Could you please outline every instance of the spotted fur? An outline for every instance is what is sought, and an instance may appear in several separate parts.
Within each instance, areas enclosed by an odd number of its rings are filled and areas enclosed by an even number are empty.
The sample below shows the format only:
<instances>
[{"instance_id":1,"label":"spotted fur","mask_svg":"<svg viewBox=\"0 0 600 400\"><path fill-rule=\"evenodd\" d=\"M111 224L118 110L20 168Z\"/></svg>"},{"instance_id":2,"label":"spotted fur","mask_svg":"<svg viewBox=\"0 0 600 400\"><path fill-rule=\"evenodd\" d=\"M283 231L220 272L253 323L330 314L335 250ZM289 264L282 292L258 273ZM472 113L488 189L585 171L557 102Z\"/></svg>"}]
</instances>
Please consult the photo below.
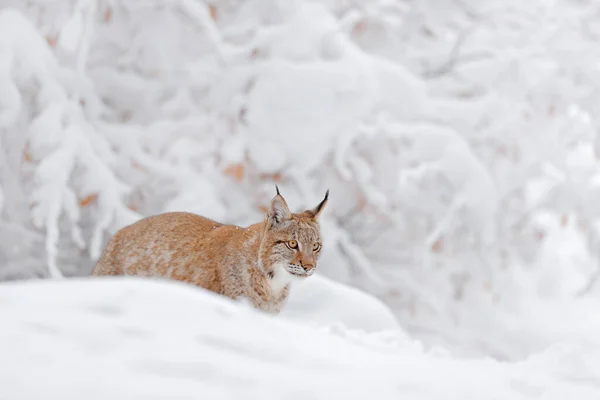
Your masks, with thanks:
<instances>
[{"instance_id":1,"label":"spotted fur","mask_svg":"<svg viewBox=\"0 0 600 400\"><path fill-rule=\"evenodd\" d=\"M263 221L247 227L222 224L195 214L183 212L171 212L145 218L118 231L108 243L92 274L93 276L122 275L164 277L190 283L234 299L246 298L257 308L265 311L278 313L284 305L293 281L305 278L313 274L317 266L322 240L317 219L327 202L328 194L315 208L296 214L291 213L285 200L277 187L277 194L271 201L266 217Z\"/></svg>"}]
</instances>

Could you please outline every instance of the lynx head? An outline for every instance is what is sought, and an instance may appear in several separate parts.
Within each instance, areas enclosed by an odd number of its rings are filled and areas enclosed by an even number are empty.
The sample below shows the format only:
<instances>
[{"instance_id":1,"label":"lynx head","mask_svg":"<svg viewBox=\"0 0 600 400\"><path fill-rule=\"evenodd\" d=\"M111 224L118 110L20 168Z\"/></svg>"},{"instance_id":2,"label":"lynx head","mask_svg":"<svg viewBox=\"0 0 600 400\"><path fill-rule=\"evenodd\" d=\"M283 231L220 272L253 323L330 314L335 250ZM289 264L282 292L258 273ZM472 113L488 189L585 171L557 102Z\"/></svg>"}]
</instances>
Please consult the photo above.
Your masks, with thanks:
<instances>
[{"instance_id":1,"label":"lynx head","mask_svg":"<svg viewBox=\"0 0 600 400\"><path fill-rule=\"evenodd\" d=\"M322 242L319 225L317 219L327 202L329 189L322 201L314 208L298 213L292 213L277 187L277 195L271 200L266 219L265 230L260 250L260 261L265 271L272 279L274 275L287 273L298 278L304 278L313 274L317 266L317 261L321 252Z\"/></svg>"}]
</instances>

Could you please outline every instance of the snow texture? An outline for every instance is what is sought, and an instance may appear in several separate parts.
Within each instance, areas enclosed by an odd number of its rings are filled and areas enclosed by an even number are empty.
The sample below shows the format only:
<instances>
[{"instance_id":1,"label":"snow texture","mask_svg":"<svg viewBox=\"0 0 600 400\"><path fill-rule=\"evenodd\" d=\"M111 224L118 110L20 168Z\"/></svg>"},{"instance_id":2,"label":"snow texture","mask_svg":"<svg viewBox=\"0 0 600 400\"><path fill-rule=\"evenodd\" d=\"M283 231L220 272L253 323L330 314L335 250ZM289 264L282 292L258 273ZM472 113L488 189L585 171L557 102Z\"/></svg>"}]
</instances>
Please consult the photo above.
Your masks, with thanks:
<instances>
[{"instance_id":1,"label":"snow texture","mask_svg":"<svg viewBox=\"0 0 600 400\"><path fill-rule=\"evenodd\" d=\"M2 398L118 399L189 399L198 398L325 399L336 398L359 399L389 399L408 398L416 400L449 399L566 399L591 400L600 397L600 348L577 342L558 345L518 362L501 362L491 359L456 359L442 349L427 350L397 329L369 333L346 329L321 314L314 326L306 326L305 319L321 301L329 302L327 294L313 290L303 304L297 302L296 316L301 320L276 318L258 312L248 306L191 286L171 282L146 279L82 278L64 282L53 281L4 284L0 293L0 318L4 323L0 335L0 385ZM347 291L337 305L327 308L335 317L346 306L354 307L356 324L374 309L370 302L364 310L358 305L366 296ZM338 293L347 290L321 282ZM374 319L368 316L363 322L372 326ZM387 316L381 314L383 323L388 324Z\"/></svg>"}]
</instances>

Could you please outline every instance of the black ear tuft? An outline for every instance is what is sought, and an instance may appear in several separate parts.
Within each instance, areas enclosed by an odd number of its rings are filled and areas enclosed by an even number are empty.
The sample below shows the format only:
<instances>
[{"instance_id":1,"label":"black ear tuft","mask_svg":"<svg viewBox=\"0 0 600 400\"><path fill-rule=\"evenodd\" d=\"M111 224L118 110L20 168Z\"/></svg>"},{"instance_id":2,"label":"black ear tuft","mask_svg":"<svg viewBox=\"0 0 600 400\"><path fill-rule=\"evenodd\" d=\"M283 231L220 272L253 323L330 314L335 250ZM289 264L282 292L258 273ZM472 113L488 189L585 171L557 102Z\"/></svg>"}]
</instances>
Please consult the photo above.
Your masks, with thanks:
<instances>
[{"instance_id":1,"label":"black ear tuft","mask_svg":"<svg viewBox=\"0 0 600 400\"><path fill-rule=\"evenodd\" d=\"M276 185L276 194L279 195L280 195L280 191L279 190L278 185Z\"/></svg>"},{"instance_id":2,"label":"black ear tuft","mask_svg":"<svg viewBox=\"0 0 600 400\"><path fill-rule=\"evenodd\" d=\"M329 189L327 189L324 199L319 203L316 207L309 211L313 216L316 219L321 212L326 204L328 200L329 193Z\"/></svg>"}]
</instances>

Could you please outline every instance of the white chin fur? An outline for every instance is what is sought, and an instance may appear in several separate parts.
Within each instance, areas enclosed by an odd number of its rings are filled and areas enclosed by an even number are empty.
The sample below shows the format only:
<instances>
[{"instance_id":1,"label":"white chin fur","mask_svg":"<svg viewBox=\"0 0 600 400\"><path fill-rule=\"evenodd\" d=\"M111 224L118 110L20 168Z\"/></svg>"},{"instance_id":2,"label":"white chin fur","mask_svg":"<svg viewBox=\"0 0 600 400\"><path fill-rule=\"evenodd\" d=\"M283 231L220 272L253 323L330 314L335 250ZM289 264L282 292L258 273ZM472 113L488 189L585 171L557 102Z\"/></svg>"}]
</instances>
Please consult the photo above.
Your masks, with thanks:
<instances>
[{"instance_id":1,"label":"white chin fur","mask_svg":"<svg viewBox=\"0 0 600 400\"><path fill-rule=\"evenodd\" d=\"M274 293L279 293L286 286L296 281L301 280L305 277L303 276L298 276L294 275L289 272L284 264L277 264L274 268L274 276L270 279L271 288Z\"/></svg>"},{"instance_id":2,"label":"white chin fur","mask_svg":"<svg viewBox=\"0 0 600 400\"><path fill-rule=\"evenodd\" d=\"M298 279L303 279L312 275L313 272L312 271L299 273L295 271L293 271L287 270L287 272L295 278Z\"/></svg>"}]
</instances>

